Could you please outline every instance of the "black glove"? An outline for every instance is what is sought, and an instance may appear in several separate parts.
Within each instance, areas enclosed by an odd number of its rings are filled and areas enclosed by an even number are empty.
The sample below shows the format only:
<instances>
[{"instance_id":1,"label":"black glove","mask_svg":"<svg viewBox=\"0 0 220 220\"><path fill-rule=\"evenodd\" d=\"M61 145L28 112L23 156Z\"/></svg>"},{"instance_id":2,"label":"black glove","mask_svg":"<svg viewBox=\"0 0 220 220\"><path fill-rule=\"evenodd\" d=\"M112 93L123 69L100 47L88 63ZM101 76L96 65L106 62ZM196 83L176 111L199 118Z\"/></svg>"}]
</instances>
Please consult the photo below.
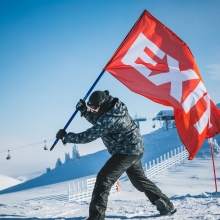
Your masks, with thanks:
<instances>
[{"instance_id":1,"label":"black glove","mask_svg":"<svg viewBox=\"0 0 220 220\"><path fill-rule=\"evenodd\" d=\"M64 129L61 129L57 132L56 137L56 138L61 139L64 145L67 143L64 141L64 137L65 137L67 133Z\"/></svg>"},{"instance_id":2,"label":"black glove","mask_svg":"<svg viewBox=\"0 0 220 220\"><path fill-rule=\"evenodd\" d=\"M87 109L87 108L86 104L84 100L80 99L81 100L77 103L76 108L77 109L82 113L86 111Z\"/></svg>"}]
</instances>

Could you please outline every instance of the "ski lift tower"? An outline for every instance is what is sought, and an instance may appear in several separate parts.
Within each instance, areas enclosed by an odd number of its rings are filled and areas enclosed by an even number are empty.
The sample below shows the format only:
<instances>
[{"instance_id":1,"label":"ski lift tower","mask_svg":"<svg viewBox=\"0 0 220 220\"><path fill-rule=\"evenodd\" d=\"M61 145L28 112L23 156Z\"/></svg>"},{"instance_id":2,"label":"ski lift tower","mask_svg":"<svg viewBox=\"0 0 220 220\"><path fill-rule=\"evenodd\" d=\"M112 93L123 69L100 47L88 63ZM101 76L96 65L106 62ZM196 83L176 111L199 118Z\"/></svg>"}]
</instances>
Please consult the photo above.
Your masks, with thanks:
<instances>
[{"instance_id":1,"label":"ski lift tower","mask_svg":"<svg viewBox=\"0 0 220 220\"><path fill-rule=\"evenodd\" d=\"M172 110L163 110L159 112L152 120L154 123L152 127L154 128L155 126L155 120L162 121L166 122L165 123L165 129L168 130L168 125L169 121L172 121L173 125L174 128L175 126L174 115L174 111Z\"/></svg>"},{"instance_id":2,"label":"ski lift tower","mask_svg":"<svg viewBox=\"0 0 220 220\"><path fill-rule=\"evenodd\" d=\"M146 118L137 116L137 112L135 116L133 119L135 123L139 129L140 131L140 122L144 121L148 121L147 120Z\"/></svg>"}]
</instances>

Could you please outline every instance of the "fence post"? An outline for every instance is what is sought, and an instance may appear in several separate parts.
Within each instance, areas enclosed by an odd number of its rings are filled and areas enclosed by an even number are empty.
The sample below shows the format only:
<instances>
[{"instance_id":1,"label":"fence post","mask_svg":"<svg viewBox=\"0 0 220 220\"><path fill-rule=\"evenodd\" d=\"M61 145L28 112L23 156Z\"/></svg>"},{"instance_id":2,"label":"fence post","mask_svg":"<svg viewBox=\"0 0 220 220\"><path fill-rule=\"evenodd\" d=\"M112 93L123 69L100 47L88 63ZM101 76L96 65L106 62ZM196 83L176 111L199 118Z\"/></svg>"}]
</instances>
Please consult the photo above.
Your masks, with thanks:
<instances>
[{"instance_id":1,"label":"fence post","mask_svg":"<svg viewBox=\"0 0 220 220\"><path fill-rule=\"evenodd\" d=\"M151 161L149 161L149 168L148 166L149 171L146 170L146 175L149 179L151 170L152 165L151 167ZM146 166L147 168L147 164L146 162Z\"/></svg>"},{"instance_id":2,"label":"fence post","mask_svg":"<svg viewBox=\"0 0 220 220\"><path fill-rule=\"evenodd\" d=\"M157 173L159 169L158 170L159 166L158 168L159 161L159 160L160 159L156 158L156 167L155 168Z\"/></svg>"},{"instance_id":3,"label":"fence post","mask_svg":"<svg viewBox=\"0 0 220 220\"><path fill-rule=\"evenodd\" d=\"M70 184L68 182L68 201L70 201Z\"/></svg>"},{"instance_id":4,"label":"fence post","mask_svg":"<svg viewBox=\"0 0 220 220\"><path fill-rule=\"evenodd\" d=\"M85 194L83 185L83 181L81 181L82 193L82 199L84 199L84 194Z\"/></svg>"},{"instance_id":5,"label":"fence post","mask_svg":"<svg viewBox=\"0 0 220 220\"><path fill-rule=\"evenodd\" d=\"M161 157L154 159L156 160L149 161L149 168L146 162L146 165L145 163L146 169L146 175L148 178L156 175L166 169L178 163L187 159L188 153L185 149L185 148L181 146L176 149L170 151L163 155L164 156L164 160L162 156L159 156Z\"/></svg>"},{"instance_id":6,"label":"fence post","mask_svg":"<svg viewBox=\"0 0 220 220\"><path fill-rule=\"evenodd\" d=\"M180 154L182 151L182 146L180 146Z\"/></svg>"},{"instance_id":7,"label":"fence post","mask_svg":"<svg viewBox=\"0 0 220 220\"><path fill-rule=\"evenodd\" d=\"M178 164L177 163L177 157L174 157L174 165ZM176 153L176 149L174 149L174 156L178 155Z\"/></svg>"},{"instance_id":8,"label":"fence post","mask_svg":"<svg viewBox=\"0 0 220 220\"><path fill-rule=\"evenodd\" d=\"M80 189L80 184L78 180L77 185L77 189L78 199L80 202L80 194L81 190Z\"/></svg>"}]
</instances>

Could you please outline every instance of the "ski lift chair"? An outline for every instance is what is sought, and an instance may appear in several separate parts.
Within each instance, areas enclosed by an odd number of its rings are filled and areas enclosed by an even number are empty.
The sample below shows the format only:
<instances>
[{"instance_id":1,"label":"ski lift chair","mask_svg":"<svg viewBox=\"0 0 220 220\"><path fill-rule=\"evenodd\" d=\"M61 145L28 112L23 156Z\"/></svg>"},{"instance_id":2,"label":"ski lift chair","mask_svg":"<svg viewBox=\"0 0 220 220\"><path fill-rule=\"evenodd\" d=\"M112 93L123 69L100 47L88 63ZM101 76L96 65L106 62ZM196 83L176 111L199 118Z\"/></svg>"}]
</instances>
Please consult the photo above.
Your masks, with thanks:
<instances>
[{"instance_id":1,"label":"ski lift chair","mask_svg":"<svg viewBox=\"0 0 220 220\"><path fill-rule=\"evenodd\" d=\"M156 126L154 121L154 125L153 123L152 128L155 128Z\"/></svg>"},{"instance_id":2,"label":"ski lift chair","mask_svg":"<svg viewBox=\"0 0 220 220\"><path fill-rule=\"evenodd\" d=\"M46 140L44 141L45 143L44 150L48 150L47 146L46 145Z\"/></svg>"},{"instance_id":3,"label":"ski lift chair","mask_svg":"<svg viewBox=\"0 0 220 220\"><path fill-rule=\"evenodd\" d=\"M10 154L10 150L8 150L8 154L6 158L8 160L12 159L11 158Z\"/></svg>"},{"instance_id":4,"label":"ski lift chair","mask_svg":"<svg viewBox=\"0 0 220 220\"><path fill-rule=\"evenodd\" d=\"M155 122L156 119L154 118L152 119L153 123L152 128L155 128L156 127Z\"/></svg>"}]
</instances>

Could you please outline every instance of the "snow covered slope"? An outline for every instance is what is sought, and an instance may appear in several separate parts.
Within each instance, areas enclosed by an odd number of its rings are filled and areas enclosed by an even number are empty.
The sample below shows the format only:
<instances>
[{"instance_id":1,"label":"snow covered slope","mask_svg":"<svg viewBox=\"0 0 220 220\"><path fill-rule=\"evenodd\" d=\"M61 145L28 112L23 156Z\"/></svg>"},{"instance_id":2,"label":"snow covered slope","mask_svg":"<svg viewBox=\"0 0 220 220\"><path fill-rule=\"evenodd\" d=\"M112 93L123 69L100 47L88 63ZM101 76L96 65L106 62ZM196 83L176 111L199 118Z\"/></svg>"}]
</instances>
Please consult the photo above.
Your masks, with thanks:
<instances>
[{"instance_id":1,"label":"snow covered slope","mask_svg":"<svg viewBox=\"0 0 220 220\"><path fill-rule=\"evenodd\" d=\"M5 193L18 191L28 189L35 187L43 186L56 183L74 179L90 175L96 174L104 164L110 156L106 149L92 154L86 155L77 160L71 160L61 165L59 168L53 169L49 172L42 175L36 178L30 180L18 185L11 187L0 192L0 194ZM176 129L170 129L167 131L162 128L149 134L144 135L143 138L145 145L145 153L142 162L143 164L169 151L181 146L182 144L177 133Z\"/></svg>"},{"instance_id":2,"label":"snow covered slope","mask_svg":"<svg viewBox=\"0 0 220 220\"><path fill-rule=\"evenodd\" d=\"M21 183L23 182L16 179L9 177L0 174L0 190L2 190Z\"/></svg>"},{"instance_id":3,"label":"snow covered slope","mask_svg":"<svg viewBox=\"0 0 220 220\"><path fill-rule=\"evenodd\" d=\"M142 136L144 142L145 148L145 152L143 157L142 162L145 163L154 159L168 152L183 145L180 139L176 128L171 128L167 130L163 129L165 128L161 128L153 132Z\"/></svg>"},{"instance_id":4,"label":"snow covered slope","mask_svg":"<svg viewBox=\"0 0 220 220\"><path fill-rule=\"evenodd\" d=\"M80 159L76 160L71 160L63 164L58 168L54 169L49 172L42 175L36 178L30 180L18 185L9 188L2 191L0 191L0 194L5 193L18 191L47 185L61 182L78 178L90 175L96 174L109 157L109 155L106 150L103 150L96 153L83 156Z\"/></svg>"},{"instance_id":5,"label":"snow covered slope","mask_svg":"<svg viewBox=\"0 0 220 220\"><path fill-rule=\"evenodd\" d=\"M87 176L96 174L104 164L110 156L106 149L98 152L84 156L77 160L71 160L63 164L58 168L54 169L49 172L42 175L38 177L17 185L4 190L0 191L0 194L14 192L18 191L47 185L75 179ZM143 139L145 144L145 152L142 161L143 165L144 164L170 151L183 145L175 128L171 128L167 131L163 128L161 128L149 134L143 135ZM209 150L209 145L207 141L205 141L197 157L205 157L210 155ZM216 136L217 141L220 143L220 136Z\"/></svg>"}]
</instances>

